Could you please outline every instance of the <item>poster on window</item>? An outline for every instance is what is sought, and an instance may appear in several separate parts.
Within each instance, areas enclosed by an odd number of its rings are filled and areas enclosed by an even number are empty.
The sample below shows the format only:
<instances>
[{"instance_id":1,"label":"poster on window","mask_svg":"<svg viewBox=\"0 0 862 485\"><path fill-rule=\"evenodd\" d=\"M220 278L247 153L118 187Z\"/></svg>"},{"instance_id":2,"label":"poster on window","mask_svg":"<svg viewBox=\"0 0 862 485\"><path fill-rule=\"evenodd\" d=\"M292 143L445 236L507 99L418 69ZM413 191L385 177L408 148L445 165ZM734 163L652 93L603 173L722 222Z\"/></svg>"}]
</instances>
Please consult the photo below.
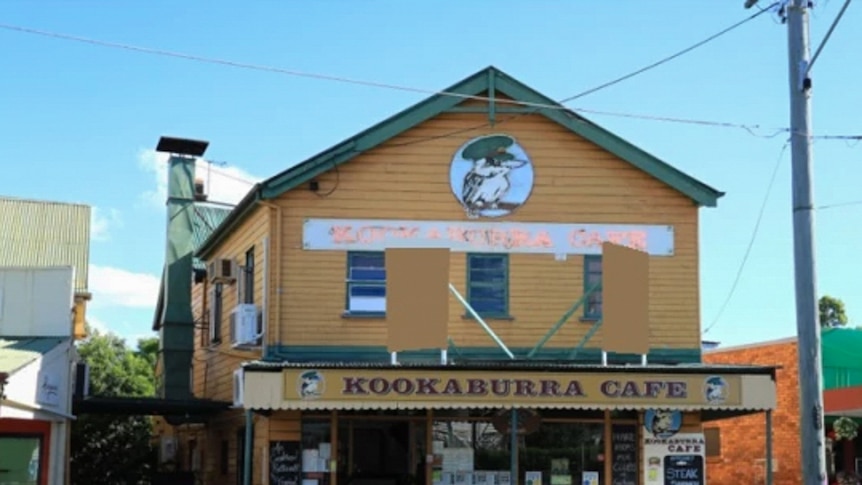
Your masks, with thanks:
<instances>
[{"instance_id":1,"label":"poster on window","mask_svg":"<svg viewBox=\"0 0 862 485\"><path fill-rule=\"evenodd\" d=\"M644 444L643 449L644 481L645 485L705 485L705 441L703 433L677 433L670 436L660 437L646 430L643 434Z\"/></svg>"}]
</instances>

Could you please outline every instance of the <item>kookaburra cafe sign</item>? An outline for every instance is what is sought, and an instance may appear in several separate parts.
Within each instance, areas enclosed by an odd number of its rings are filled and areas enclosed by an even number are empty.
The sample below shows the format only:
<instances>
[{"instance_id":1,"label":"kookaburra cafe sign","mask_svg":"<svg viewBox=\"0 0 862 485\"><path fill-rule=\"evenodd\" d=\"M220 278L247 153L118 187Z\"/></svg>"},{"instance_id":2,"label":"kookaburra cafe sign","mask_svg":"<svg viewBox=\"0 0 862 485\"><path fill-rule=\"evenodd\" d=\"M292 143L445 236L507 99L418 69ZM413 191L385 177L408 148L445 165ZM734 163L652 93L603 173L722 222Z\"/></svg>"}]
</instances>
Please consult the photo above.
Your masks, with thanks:
<instances>
[{"instance_id":1,"label":"kookaburra cafe sign","mask_svg":"<svg viewBox=\"0 0 862 485\"><path fill-rule=\"evenodd\" d=\"M571 223L525 223L493 221L498 218L510 215L527 202L534 189L533 160L513 136L498 134L471 139L457 150L449 165L450 188L456 202L462 206L465 218L458 220L315 219L306 219L303 230L303 248L307 250L357 250L380 251L390 248L448 248L457 252L490 252L568 254L600 254L602 243L609 242L643 251L655 256L672 256L674 251L674 231L672 226L664 225L583 224Z\"/></svg>"}]
</instances>

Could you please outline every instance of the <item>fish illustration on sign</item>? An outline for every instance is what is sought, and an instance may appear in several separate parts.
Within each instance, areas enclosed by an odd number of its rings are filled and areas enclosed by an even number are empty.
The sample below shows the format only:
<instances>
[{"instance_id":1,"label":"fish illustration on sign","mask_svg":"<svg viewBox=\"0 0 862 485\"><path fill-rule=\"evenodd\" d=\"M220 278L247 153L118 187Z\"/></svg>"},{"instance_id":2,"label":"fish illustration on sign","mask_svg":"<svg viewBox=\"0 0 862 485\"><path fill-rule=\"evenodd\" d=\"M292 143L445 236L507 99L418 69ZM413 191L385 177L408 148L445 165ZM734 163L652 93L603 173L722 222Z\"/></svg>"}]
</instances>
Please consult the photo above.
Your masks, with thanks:
<instances>
[{"instance_id":1,"label":"fish illustration on sign","mask_svg":"<svg viewBox=\"0 0 862 485\"><path fill-rule=\"evenodd\" d=\"M480 137L468 141L456 154L451 167L450 180L454 194L461 203L470 218L485 217L498 217L507 215L524 203L531 193L533 181L532 164L529 157L512 136L499 134ZM468 168L464 170L466 163Z\"/></svg>"}]
</instances>

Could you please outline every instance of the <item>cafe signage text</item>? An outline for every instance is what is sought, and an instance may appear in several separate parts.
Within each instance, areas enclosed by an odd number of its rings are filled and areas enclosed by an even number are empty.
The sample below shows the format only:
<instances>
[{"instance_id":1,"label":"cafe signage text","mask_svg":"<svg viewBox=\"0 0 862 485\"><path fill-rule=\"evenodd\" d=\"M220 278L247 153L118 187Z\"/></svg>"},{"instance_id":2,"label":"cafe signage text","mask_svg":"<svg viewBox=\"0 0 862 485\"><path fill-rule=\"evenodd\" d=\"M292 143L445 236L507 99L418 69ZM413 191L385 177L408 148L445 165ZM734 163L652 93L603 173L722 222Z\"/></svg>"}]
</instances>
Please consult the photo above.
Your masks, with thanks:
<instances>
[{"instance_id":1,"label":"cafe signage text","mask_svg":"<svg viewBox=\"0 0 862 485\"><path fill-rule=\"evenodd\" d=\"M411 370L321 369L285 370L285 400L365 401L384 400L427 401L478 401L487 400L536 404L572 401L603 403L615 403L685 405L701 404L707 406L719 404L709 399L710 382L719 377L727 387L722 404L736 405L741 401L739 376L691 375L637 375L618 373L554 373L502 372L482 371L478 372L458 371L443 372Z\"/></svg>"},{"instance_id":2,"label":"cafe signage text","mask_svg":"<svg viewBox=\"0 0 862 485\"><path fill-rule=\"evenodd\" d=\"M382 251L388 248L447 248L457 252L488 252L566 254L601 254L602 243L609 242L640 250L655 256L671 256L674 252L674 228L667 225L621 225L542 223L511 223L464 221L426 221L359 219L306 219L303 229L303 248L307 250L359 250Z\"/></svg>"}]
</instances>

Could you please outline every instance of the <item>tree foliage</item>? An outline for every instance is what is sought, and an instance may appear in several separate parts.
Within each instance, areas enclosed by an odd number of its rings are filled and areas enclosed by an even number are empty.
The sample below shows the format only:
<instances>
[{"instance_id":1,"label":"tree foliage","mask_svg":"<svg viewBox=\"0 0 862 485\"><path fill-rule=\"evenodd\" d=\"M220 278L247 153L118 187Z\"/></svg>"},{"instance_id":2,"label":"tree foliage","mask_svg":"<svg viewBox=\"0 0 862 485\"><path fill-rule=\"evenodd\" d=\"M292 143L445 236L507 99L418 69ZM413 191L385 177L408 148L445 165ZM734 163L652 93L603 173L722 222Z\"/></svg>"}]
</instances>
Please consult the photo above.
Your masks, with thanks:
<instances>
[{"instance_id":1,"label":"tree foliage","mask_svg":"<svg viewBox=\"0 0 862 485\"><path fill-rule=\"evenodd\" d=\"M848 325L848 319L843 301L837 298L825 295L819 299L819 313L820 325L823 327L838 327Z\"/></svg>"},{"instance_id":2,"label":"tree foliage","mask_svg":"<svg viewBox=\"0 0 862 485\"><path fill-rule=\"evenodd\" d=\"M146 416L125 416L94 414L78 415L71 428L71 484L78 485L98 483L108 485L135 485L147 483L154 464L155 452L151 444L152 420ZM78 346L78 352L82 360L90 365L90 396L110 397L152 397L155 392L155 365L158 349L158 339L152 338L138 340L138 350L127 349L125 341L113 334L90 330L88 339Z\"/></svg>"}]
</instances>

